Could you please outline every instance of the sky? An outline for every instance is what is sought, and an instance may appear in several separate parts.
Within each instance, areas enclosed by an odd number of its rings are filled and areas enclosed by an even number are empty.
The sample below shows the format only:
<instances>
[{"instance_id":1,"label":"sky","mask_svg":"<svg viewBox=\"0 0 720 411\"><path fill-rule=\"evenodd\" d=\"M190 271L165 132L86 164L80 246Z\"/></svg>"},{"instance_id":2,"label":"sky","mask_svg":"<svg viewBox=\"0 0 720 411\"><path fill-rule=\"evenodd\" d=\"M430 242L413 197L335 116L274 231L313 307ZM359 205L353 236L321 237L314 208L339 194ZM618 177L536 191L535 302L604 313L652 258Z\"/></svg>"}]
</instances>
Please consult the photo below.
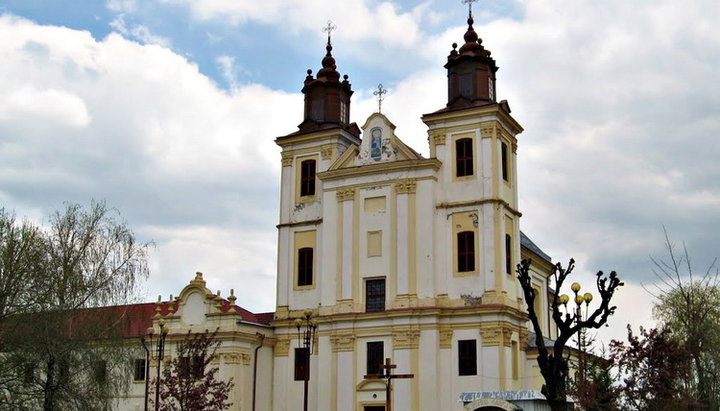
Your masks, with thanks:
<instances>
[{"instance_id":1,"label":"sky","mask_svg":"<svg viewBox=\"0 0 720 411\"><path fill-rule=\"evenodd\" d=\"M333 51L340 73L349 75L354 91L350 119L360 124L377 108L372 92L380 82L389 90L382 110L397 126L397 136L427 157L427 131L419 116L445 107L446 87L444 64L453 42L462 42L467 9L459 0L395 1L367 0L104 0L3 0L0 4L0 205L18 216L42 223L66 201L87 204L94 198L118 209L141 241L153 241L151 268L141 299L151 301L177 293L201 270L210 287L226 296L233 287L239 304L253 311L274 311L280 156L274 138L295 131L302 118L301 86L307 69L319 70L326 39L321 27L333 20ZM497 98L509 100L513 115L526 129L519 137L518 160L521 229L556 261L577 260L576 278L586 290L594 288L594 272L616 270L626 284L615 296L619 308L603 337L623 338L626 323L650 325L654 278L650 257L667 258L663 226L676 247L686 246L696 272L706 271L718 254L720 216L720 60L720 2L713 0L682 2L675 0L481 0L474 5L475 28L500 67L497 77Z\"/></svg>"}]
</instances>

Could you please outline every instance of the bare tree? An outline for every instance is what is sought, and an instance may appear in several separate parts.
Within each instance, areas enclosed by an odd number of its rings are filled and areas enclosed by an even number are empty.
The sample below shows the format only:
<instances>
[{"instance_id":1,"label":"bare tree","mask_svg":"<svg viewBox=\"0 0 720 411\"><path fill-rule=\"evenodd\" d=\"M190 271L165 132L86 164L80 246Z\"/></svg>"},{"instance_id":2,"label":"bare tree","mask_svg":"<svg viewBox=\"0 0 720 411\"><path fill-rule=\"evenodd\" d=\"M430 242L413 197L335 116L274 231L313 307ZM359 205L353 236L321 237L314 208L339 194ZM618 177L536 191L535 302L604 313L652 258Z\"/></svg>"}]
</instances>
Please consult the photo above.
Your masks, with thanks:
<instances>
[{"instance_id":1,"label":"bare tree","mask_svg":"<svg viewBox=\"0 0 720 411\"><path fill-rule=\"evenodd\" d=\"M571 259L566 269L559 262L555 265L552 276L556 292L551 303L552 315L553 320L558 329L558 336L554 343L553 347L547 347L537 315L534 309L534 302L537 295L531 283L530 267L531 261L526 259L519 264L517 270L519 279L525 298L528 314L534 330L539 354L537 360L545 383L542 387L542 391L553 411L565 410L569 409L567 402L568 376L568 358L565 354L566 344L573 335L584 329L599 328L607 322L608 317L614 313L616 306L609 306L616 288L623 285L614 270L606 277L601 270L596 275L596 284L600 299L600 305L586 319L578 315L580 311L570 310L561 311L560 306L568 303L567 295L562 298L557 294L575 267L575 261ZM578 301L578 305L583 301Z\"/></svg>"},{"instance_id":2,"label":"bare tree","mask_svg":"<svg viewBox=\"0 0 720 411\"><path fill-rule=\"evenodd\" d=\"M684 243L680 253L671 241L664 228L666 259L651 258L654 274L661 282L651 294L657 299L652 313L661 323L670 336L683 345L691 357L691 384L693 399L711 409L718 409L720 404L720 274L715 260L711 262L706 270L699 275L694 272L689 253Z\"/></svg>"}]
</instances>

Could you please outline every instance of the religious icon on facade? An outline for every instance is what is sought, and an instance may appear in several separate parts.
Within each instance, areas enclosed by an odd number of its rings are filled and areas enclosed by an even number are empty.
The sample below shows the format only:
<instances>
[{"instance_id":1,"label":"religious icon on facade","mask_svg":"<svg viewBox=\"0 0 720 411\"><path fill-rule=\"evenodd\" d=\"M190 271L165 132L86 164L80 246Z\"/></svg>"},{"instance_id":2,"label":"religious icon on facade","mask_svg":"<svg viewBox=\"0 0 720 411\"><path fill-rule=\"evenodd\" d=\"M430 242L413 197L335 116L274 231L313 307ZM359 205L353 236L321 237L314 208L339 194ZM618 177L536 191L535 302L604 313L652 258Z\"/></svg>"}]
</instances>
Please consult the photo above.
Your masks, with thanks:
<instances>
[{"instance_id":1,"label":"religious icon on facade","mask_svg":"<svg viewBox=\"0 0 720 411\"><path fill-rule=\"evenodd\" d=\"M382 129L378 127L371 129L371 136L370 153L372 158L377 160L381 158L382 152Z\"/></svg>"}]
</instances>

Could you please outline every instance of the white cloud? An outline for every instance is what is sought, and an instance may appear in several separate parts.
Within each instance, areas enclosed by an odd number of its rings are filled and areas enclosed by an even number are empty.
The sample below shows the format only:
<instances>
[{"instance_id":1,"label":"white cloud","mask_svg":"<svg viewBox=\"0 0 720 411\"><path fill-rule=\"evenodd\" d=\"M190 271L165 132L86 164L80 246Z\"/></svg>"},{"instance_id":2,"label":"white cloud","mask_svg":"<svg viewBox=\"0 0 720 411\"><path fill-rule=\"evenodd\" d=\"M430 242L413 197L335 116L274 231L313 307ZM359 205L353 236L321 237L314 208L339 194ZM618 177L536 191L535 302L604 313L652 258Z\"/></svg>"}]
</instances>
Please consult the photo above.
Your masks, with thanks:
<instances>
[{"instance_id":1,"label":"white cloud","mask_svg":"<svg viewBox=\"0 0 720 411\"><path fill-rule=\"evenodd\" d=\"M252 309L271 310L273 294L258 299L257 290L273 287L275 202L263 202L277 195L279 155L273 138L294 129L301 116L301 97L250 84L225 92L198 71L197 66L167 49L154 45L140 45L113 33L99 42L86 33L64 28L44 26L6 15L0 18L0 55L4 56L0 74L0 197L20 215L35 214L37 205L42 203L45 213L62 206L64 200L87 203L90 198L107 199L108 203L119 208L145 240L155 237L158 247L148 294L172 292L198 271L206 271L212 288L234 284L240 301L248 301Z\"/></svg>"},{"instance_id":2,"label":"white cloud","mask_svg":"<svg viewBox=\"0 0 720 411\"><path fill-rule=\"evenodd\" d=\"M133 39L145 44L153 44L165 47L169 47L171 43L169 39L152 33L149 28L143 25L136 24L129 27L126 23L123 15L119 15L108 24L115 30L126 37Z\"/></svg>"},{"instance_id":3,"label":"white cloud","mask_svg":"<svg viewBox=\"0 0 720 411\"><path fill-rule=\"evenodd\" d=\"M39 90L31 86L24 86L19 88L4 90L0 98L0 122L12 119L16 121L22 118L35 122L49 122L74 128L85 128L90 122L90 116L83 100L75 94L55 89L47 89Z\"/></svg>"},{"instance_id":4,"label":"white cloud","mask_svg":"<svg viewBox=\"0 0 720 411\"><path fill-rule=\"evenodd\" d=\"M119 13L132 13L137 11L138 7L137 0L107 0L106 7L110 10Z\"/></svg>"},{"instance_id":5,"label":"white cloud","mask_svg":"<svg viewBox=\"0 0 720 411\"><path fill-rule=\"evenodd\" d=\"M165 3L182 4L189 7L195 19L224 21L233 24L241 24L251 21L277 25L279 30L285 31L287 35L295 35L301 32L315 33L318 37L322 35L320 30L330 18L340 29L333 36L354 41L374 40L389 44L413 45L419 40L420 32L419 22L427 12L421 5L409 12L400 12L397 6L388 1L370 2L363 0L345 0L341 3L331 0L306 1L302 0L271 0L263 2L262 6L251 0L160 0ZM437 18L432 13L429 18Z\"/></svg>"}]
</instances>

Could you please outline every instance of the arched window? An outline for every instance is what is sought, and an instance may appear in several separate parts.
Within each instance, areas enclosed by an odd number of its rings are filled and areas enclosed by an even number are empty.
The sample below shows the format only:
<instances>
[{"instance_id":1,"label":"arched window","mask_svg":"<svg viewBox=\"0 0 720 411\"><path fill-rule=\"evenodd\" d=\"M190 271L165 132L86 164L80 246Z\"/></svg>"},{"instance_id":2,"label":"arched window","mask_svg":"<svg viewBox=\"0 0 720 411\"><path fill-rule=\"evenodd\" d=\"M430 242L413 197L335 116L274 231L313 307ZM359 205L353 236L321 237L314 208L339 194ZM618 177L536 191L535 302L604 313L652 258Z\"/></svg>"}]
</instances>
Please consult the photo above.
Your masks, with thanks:
<instances>
[{"instance_id":1,"label":"arched window","mask_svg":"<svg viewBox=\"0 0 720 411\"><path fill-rule=\"evenodd\" d=\"M313 248L308 247L298 249L298 286L307 286L312 285L313 281Z\"/></svg>"},{"instance_id":2,"label":"arched window","mask_svg":"<svg viewBox=\"0 0 720 411\"><path fill-rule=\"evenodd\" d=\"M466 272L475 270L475 252L474 239L475 235L473 231L465 231L457 233L458 265L457 263L458 272Z\"/></svg>"},{"instance_id":3,"label":"arched window","mask_svg":"<svg viewBox=\"0 0 720 411\"><path fill-rule=\"evenodd\" d=\"M456 177L468 176L473 174L473 165L472 138L462 138L457 140L455 144L456 148Z\"/></svg>"},{"instance_id":4,"label":"arched window","mask_svg":"<svg viewBox=\"0 0 720 411\"><path fill-rule=\"evenodd\" d=\"M316 163L315 159L309 159L301 162L300 196L311 196L315 194L315 185Z\"/></svg>"}]
</instances>

